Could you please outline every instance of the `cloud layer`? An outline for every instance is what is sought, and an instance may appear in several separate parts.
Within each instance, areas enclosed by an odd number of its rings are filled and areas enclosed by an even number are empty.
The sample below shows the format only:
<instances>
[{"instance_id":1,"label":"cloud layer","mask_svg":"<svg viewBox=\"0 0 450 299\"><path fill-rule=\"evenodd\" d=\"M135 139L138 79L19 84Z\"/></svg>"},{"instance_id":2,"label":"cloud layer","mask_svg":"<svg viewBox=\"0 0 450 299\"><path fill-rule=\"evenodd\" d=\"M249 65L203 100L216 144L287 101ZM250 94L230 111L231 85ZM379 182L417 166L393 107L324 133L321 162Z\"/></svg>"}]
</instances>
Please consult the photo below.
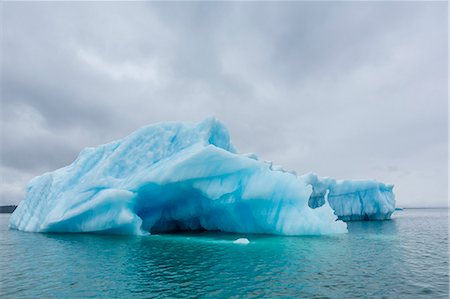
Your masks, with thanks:
<instances>
[{"instance_id":1,"label":"cloud layer","mask_svg":"<svg viewBox=\"0 0 450 299\"><path fill-rule=\"evenodd\" d=\"M121 137L145 124L166 120L197 121L214 114L230 128L234 143L241 152L255 151L263 158L303 174L310 171L339 178L376 179L396 185L397 202L402 206L447 206L447 62L447 2L361 2L207 3L81 2L3 2L2 6L1 81L1 204L16 203L22 199L26 182L34 176L69 164L83 147L97 145Z\"/></svg>"}]
</instances>

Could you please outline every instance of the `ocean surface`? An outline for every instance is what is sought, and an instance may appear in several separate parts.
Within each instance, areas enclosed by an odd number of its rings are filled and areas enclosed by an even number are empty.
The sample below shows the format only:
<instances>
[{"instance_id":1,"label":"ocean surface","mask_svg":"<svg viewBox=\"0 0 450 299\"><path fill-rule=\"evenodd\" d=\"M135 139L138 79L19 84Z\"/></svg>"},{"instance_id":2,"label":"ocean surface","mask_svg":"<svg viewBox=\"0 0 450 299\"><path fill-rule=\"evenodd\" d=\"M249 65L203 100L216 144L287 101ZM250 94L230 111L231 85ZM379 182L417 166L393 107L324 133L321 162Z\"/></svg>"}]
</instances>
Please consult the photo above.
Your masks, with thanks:
<instances>
[{"instance_id":1,"label":"ocean surface","mask_svg":"<svg viewBox=\"0 0 450 299\"><path fill-rule=\"evenodd\" d=\"M26 233L7 229L10 214L0 214L0 298L75 298L98 297L110 298L189 297L224 298L254 297L315 298L449 298L449 270L448 209L406 209L395 213L391 221L349 223L349 234L328 236L288 237L261 235L210 233L158 235L144 237L83 234L50 234ZM238 238L248 238L251 244L245 245L232 243Z\"/></svg>"}]
</instances>

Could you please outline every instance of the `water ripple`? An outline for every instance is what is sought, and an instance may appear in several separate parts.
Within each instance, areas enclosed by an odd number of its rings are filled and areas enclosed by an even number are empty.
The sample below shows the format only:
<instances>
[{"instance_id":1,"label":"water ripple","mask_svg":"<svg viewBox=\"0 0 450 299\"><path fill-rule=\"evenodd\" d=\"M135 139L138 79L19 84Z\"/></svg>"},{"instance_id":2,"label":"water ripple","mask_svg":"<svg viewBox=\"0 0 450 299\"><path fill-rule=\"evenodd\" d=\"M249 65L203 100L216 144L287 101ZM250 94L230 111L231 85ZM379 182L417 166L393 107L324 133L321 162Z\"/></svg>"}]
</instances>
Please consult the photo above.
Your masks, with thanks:
<instances>
[{"instance_id":1,"label":"water ripple","mask_svg":"<svg viewBox=\"0 0 450 299\"><path fill-rule=\"evenodd\" d=\"M146 237L122 236L51 234L32 234L7 230L7 215L0 215L0 293L2 298L35 297L76 298L103 297L114 298L171 298L175 297L192 298L259 298L263 297L306 298L449 298L448 223L447 210L404 210L393 221L377 222L357 222L349 224L349 234L335 236L295 237L209 233L150 236ZM245 246L233 244L233 240L241 237L247 238L252 242Z\"/></svg>"}]
</instances>

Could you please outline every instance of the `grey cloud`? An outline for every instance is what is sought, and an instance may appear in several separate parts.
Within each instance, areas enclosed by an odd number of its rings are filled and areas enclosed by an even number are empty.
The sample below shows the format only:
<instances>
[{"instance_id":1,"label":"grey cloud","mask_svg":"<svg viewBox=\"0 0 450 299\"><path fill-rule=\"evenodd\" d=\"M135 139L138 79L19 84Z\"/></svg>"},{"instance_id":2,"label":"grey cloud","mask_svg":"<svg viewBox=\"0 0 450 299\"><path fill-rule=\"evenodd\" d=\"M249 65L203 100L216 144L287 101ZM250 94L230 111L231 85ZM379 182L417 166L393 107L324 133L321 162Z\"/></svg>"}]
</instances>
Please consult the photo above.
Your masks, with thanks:
<instances>
[{"instance_id":1,"label":"grey cloud","mask_svg":"<svg viewBox=\"0 0 450 299\"><path fill-rule=\"evenodd\" d=\"M213 114L229 126L235 144L243 152L254 151L261 157L301 173L312 171L341 178L377 179L395 184L400 205L446 205L447 192L447 24L446 3L402 2L286 2L282 3L122 2L57 3L53 2L8 2L3 4L3 17L1 118L2 176L8 177L8 183L2 185L2 202L18 201L20 188L28 178L70 163L84 146L92 146L118 138L145 124L167 120L197 121Z\"/></svg>"}]
</instances>

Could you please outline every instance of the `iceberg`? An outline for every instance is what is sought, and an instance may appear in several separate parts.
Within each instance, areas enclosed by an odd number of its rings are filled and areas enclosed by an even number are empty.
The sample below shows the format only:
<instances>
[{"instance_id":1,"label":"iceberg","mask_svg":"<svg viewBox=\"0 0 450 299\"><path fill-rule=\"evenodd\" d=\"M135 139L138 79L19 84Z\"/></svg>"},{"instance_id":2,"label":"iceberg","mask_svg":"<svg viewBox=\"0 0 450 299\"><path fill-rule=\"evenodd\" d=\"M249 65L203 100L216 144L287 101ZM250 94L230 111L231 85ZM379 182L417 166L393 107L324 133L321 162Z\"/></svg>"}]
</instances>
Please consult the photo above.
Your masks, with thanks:
<instances>
[{"instance_id":1,"label":"iceberg","mask_svg":"<svg viewBox=\"0 0 450 299\"><path fill-rule=\"evenodd\" d=\"M26 195L10 218L10 228L31 232L72 232L109 233L142 235L161 232L184 230L214 230L239 233L261 233L285 235L310 235L343 233L347 231L346 223L337 219L338 215L343 220L369 217L379 219L388 218L395 207L391 186L373 182L336 181L311 174L300 176L261 160L254 154L239 154L231 142L227 128L215 118L209 118L199 123L181 122L167 122L146 126L122 139L92 148L85 148L72 164L32 179L27 186Z\"/></svg>"},{"instance_id":2,"label":"iceberg","mask_svg":"<svg viewBox=\"0 0 450 299\"><path fill-rule=\"evenodd\" d=\"M390 219L392 214L395 210L395 199L393 191L393 185L388 185L375 181L337 180L326 177L321 178L314 174L310 173L302 176L302 179L310 184L313 190L309 200L309 206L313 208L320 206L327 202L334 211L340 220L347 221L374 220L385 220Z\"/></svg>"}]
</instances>

